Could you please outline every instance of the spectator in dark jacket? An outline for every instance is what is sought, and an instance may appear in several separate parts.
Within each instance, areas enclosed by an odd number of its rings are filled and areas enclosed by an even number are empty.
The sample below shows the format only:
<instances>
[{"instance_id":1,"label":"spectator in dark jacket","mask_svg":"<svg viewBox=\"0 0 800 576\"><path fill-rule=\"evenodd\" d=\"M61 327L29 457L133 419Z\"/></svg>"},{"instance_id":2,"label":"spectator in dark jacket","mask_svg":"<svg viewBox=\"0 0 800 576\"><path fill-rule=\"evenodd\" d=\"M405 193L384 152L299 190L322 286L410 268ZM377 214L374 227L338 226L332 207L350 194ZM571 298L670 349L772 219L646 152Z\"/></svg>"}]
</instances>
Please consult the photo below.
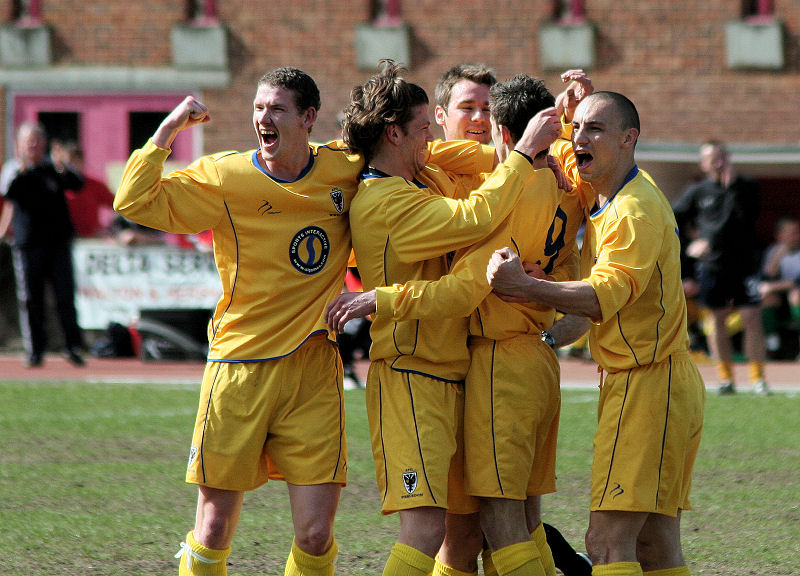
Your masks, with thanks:
<instances>
[{"instance_id":1,"label":"spectator in dark jacket","mask_svg":"<svg viewBox=\"0 0 800 576\"><path fill-rule=\"evenodd\" d=\"M81 354L83 339L75 308L75 290L71 251L74 232L65 197L65 190L79 190L83 184L82 177L65 164L54 162L47 156L47 137L43 127L35 123L23 123L16 132L16 157L5 164L0 175L0 191L12 209L11 226L14 232L13 252L20 316L20 324L27 356L27 365L31 367L41 366L46 348L45 313L45 286L50 283L53 289L58 316L65 340L65 355L74 365L83 365Z\"/></svg>"},{"instance_id":2,"label":"spectator in dark jacket","mask_svg":"<svg viewBox=\"0 0 800 576\"><path fill-rule=\"evenodd\" d=\"M711 339L711 348L717 360L720 380L719 393L728 394L735 392L732 367L733 357L732 342L726 326L726 318L733 309L740 313L744 326L744 351L750 363L750 376L756 393L763 394L769 393L764 378L765 346L760 314L760 296L758 286L760 253L755 243L755 225L759 211L759 191L756 183L737 174L730 162L728 151L720 141L708 141L700 147L700 165L707 178L688 187L673 206L679 228L684 231L694 228L696 236L687 246L686 254L696 260L695 269L699 300L712 314L714 329Z\"/></svg>"}]
</instances>

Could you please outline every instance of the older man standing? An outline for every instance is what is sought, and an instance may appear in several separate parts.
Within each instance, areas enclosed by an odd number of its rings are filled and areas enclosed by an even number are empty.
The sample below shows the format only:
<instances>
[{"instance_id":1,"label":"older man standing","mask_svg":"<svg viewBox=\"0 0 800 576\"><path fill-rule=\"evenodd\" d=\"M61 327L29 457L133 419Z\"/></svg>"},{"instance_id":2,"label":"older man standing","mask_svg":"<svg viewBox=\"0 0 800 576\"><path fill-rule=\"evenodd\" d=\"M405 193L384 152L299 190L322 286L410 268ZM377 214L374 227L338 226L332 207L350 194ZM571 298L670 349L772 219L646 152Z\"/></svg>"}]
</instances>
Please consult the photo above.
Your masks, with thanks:
<instances>
[{"instance_id":1,"label":"older man standing","mask_svg":"<svg viewBox=\"0 0 800 576\"><path fill-rule=\"evenodd\" d=\"M69 166L60 162L54 164L47 154L47 136L43 126L36 123L23 123L17 131L15 159L5 165L0 176L0 191L10 203L14 240L13 254L20 314L20 324L29 367L41 367L47 344L45 328L45 290L48 283L52 284L59 322L65 339L64 353L68 360L79 367L85 364L81 355L83 336L77 320L74 279L71 250L74 233L64 191L80 189L84 180ZM0 230L0 235L4 235L7 230Z\"/></svg>"}]
</instances>

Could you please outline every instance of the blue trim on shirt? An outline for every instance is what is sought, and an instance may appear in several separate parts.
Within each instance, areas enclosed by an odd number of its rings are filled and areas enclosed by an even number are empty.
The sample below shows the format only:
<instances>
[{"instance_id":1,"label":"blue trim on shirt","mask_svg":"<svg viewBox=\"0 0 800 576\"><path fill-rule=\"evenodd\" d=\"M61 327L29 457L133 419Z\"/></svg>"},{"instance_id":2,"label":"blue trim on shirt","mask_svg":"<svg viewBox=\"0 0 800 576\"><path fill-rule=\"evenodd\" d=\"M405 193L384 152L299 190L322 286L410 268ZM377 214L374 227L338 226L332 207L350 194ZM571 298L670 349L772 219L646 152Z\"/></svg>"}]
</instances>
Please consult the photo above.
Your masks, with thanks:
<instances>
[{"instance_id":1,"label":"blue trim on shirt","mask_svg":"<svg viewBox=\"0 0 800 576\"><path fill-rule=\"evenodd\" d=\"M251 359L237 360L217 358L207 357L206 362L229 363L250 363L263 362L280 359L288 356L295 352L307 342L312 337L319 334L327 333L327 329L322 329L311 333L293 350L285 354L279 356L256 359ZM334 342L329 340L332 344L336 344Z\"/></svg>"},{"instance_id":2,"label":"blue trim on shirt","mask_svg":"<svg viewBox=\"0 0 800 576\"><path fill-rule=\"evenodd\" d=\"M258 159L258 155L259 149L257 149L253 152L252 159L252 163L263 173L276 182L284 184L298 181L304 177L312 168L314 163L314 155L310 147L309 150L309 160L305 168L303 169L295 180L285 180L277 178L268 172L260 163Z\"/></svg>"},{"instance_id":3,"label":"blue trim on shirt","mask_svg":"<svg viewBox=\"0 0 800 576\"><path fill-rule=\"evenodd\" d=\"M367 170L361 174L361 180L380 178L394 177L393 176L378 169L369 166ZM403 178L407 183L416 185L419 188L423 189L427 189L428 187L415 178L410 182L404 178Z\"/></svg>"},{"instance_id":4,"label":"blue trim on shirt","mask_svg":"<svg viewBox=\"0 0 800 576\"><path fill-rule=\"evenodd\" d=\"M639 171L638 167L639 166L635 165L626 177L624 181L617 191L609 198L605 204L596 211L589 216L594 217L598 215L604 211L612 202L616 196L619 191L623 189L626 185L638 175Z\"/></svg>"},{"instance_id":5,"label":"blue trim on shirt","mask_svg":"<svg viewBox=\"0 0 800 576\"><path fill-rule=\"evenodd\" d=\"M345 152L349 153L354 154L349 147L334 147L332 142L327 144L321 144L317 146L317 150L315 155L319 155L319 150L323 149L327 149L332 151L341 152Z\"/></svg>"},{"instance_id":6,"label":"blue trim on shirt","mask_svg":"<svg viewBox=\"0 0 800 576\"><path fill-rule=\"evenodd\" d=\"M383 171L373 167L367 166L365 170L362 174L361 177L365 179L370 178L382 178L391 177L391 175Z\"/></svg>"}]
</instances>

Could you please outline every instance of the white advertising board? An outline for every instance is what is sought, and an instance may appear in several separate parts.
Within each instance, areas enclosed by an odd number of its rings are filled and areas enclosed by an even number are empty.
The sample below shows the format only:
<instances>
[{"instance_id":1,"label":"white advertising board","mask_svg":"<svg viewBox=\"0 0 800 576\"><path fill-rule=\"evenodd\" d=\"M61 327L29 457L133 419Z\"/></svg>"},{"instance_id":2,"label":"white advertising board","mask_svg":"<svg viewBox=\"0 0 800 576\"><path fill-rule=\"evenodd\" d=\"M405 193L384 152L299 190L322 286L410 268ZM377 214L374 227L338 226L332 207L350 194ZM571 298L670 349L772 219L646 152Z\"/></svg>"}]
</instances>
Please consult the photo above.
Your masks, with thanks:
<instances>
[{"instance_id":1,"label":"white advertising board","mask_svg":"<svg viewBox=\"0 0 800 576\"><path fill-rule=\"evenodd\" d=\"M85 329L105 329L111 321L127 325L137 317L139 310L214 308L221 294L221 285L212 254L170 246L122 246L103 241L79 240L74 243L73 253L76 287L76 306L80 325Z\"/></svg>"}]
</instances>

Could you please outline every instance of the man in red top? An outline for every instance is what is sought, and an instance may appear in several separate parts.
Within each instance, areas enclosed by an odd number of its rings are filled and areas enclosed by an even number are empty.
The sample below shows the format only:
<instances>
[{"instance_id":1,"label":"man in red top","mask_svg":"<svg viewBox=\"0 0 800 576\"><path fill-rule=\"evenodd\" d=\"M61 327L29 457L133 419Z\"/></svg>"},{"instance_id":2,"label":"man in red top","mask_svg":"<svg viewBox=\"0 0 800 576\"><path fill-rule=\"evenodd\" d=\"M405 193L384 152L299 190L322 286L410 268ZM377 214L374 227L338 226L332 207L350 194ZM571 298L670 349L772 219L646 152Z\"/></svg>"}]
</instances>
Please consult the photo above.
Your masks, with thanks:
<instances>
[{"instance_id":1,"label":"man in red top","mask_svg":"<svg viewBox=\"0 0 800 576\"><path fill-rule=\"evenodd\" d=\"M115 215L113 209L113 195L107 186L101 181L84 175L84 186L78 191L68 191L66 196L70 217L77 237L86 238L107 236ZM75 142L63 142L54 141L51 146L51 155L62 162L72 166L83 174L83 152Z\"/></svg>"}]
</instances>

